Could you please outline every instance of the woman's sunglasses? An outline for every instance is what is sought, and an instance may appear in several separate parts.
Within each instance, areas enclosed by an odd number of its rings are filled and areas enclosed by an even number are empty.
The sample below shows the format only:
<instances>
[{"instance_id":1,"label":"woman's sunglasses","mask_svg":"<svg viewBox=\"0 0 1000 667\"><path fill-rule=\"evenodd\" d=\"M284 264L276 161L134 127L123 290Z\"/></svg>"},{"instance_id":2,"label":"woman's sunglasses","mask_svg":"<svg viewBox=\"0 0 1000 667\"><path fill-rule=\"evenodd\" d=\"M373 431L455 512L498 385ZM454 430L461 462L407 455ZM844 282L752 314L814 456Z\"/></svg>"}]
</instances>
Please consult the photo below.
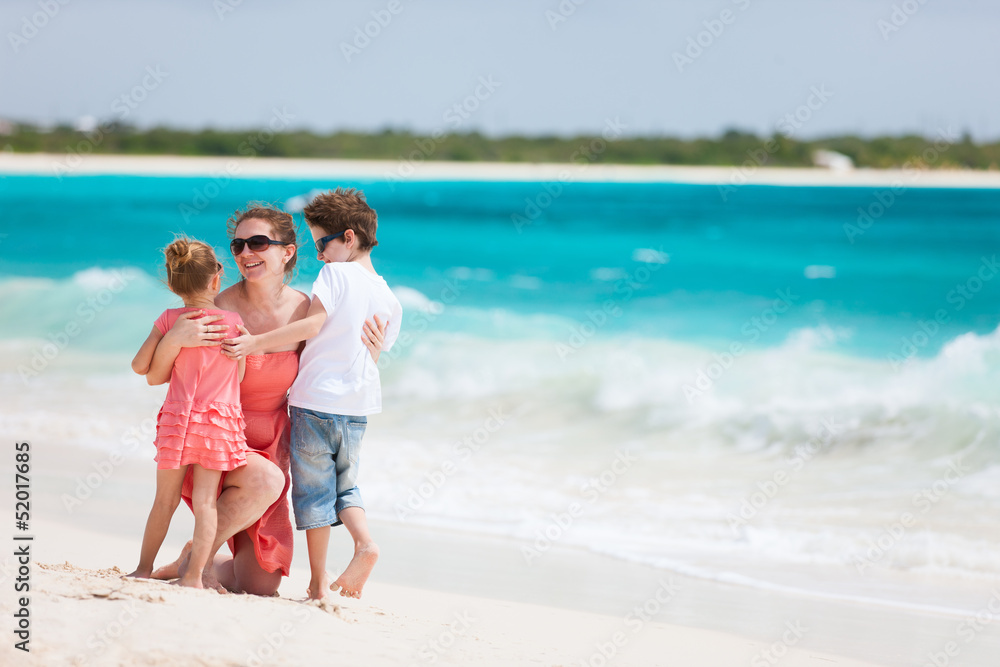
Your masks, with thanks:
<instances>
[{"instance_id":1,"label":"woman's sunglasses","mask_svg":"<svg viewBox=\"0 0 1000 667\"><path fill-rule=\"evenodd\" d=\"M264 235L255 235L246 239L240 238L234 238L230 245L233 256L237 256L241 254L245 246L249 246L252 252L260 252L265 251L270 245L288 245L291 243L273 240Z\"/></svg>"}]
</instances>

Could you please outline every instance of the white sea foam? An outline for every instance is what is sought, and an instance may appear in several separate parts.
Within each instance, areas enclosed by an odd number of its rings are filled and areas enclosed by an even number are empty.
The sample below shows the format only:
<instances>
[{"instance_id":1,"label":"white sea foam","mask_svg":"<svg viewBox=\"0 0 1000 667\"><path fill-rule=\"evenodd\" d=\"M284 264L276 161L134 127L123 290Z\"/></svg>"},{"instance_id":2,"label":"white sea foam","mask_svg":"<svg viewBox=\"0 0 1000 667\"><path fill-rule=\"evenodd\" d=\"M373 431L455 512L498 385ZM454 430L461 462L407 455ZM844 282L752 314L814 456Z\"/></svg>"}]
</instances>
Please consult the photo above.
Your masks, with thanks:
<instances>
[{"instance_id":1,"label":"white sea foam","mask_svg":"<svg viewBox=\"0 0 1000 667\"><path fill-rule=\"evenodd\" d=\"M92 267L73 274L71 279L73 283L89 291L96 291L108 289L117 291L124 288L130 283L136 281L147 282L152 280L150 276L141 270L133 267L126 267L119 269L106 269L98 267Z\"/></svg>"},{"instance_id":2,"label":"white sea foam","mask_svg":"<svg viewBox=\"0 0 1000 667\"><path fill-rule=\"evenodd\" d=\"M432 313L437 314L443 311L445 305L440 302L433 301L417 290L406 286L396 286L391 289L404 309L414 309L426 313Z\"/></svg>"},{"instance_id":3,"label":"white sea foam","mask_svg":"<svg viewBox=\"0 0 1000 667\"><path fill-rule=\"evenodd\" d=\"M624 269L620 268L599 267L591 270L589 275L592 280L612 282L626 278L628 274Z\"/></svg>"},{"instance_id":4,"label":"white sea foam","mask_svg":"<svg viewBox=\"0 0 1000 667\"><path fill-rule=\"evenodd\" d=\"M997 372L998 333L953 340L940 354L894 372L884 360L847 357L830 351L828 344L846 333L821 330L798 333L782 346L741 355L698 399L688 403L682 391L717 355L692 345L636 338L591 340L565 359L543 342L487 343L456 334L401 363L387 387L387 401L414 405L423 414L437 412L430 404L462 405L462 418L415 427L407 417L382 416L388 435L406 432L410 447L391 446L394 471L383 476L377 467L366 481L379 489L372 510L392 518L406 503L406 491L426 483L449 460L456 470L404 520L430 525L477 529L533 542L576 502L585 509L558 538L560 544L607 551L617 556L742 585L785 587L779 566L860 570L858 576L918 573L1000 582L1000 530L993 525L1000 470L995 461L1000 433L1000 390L981 386L980 379ZM476 430L476 405L482 415L498 404L514 416L466 461L455 461L455 447ZM640 461L600 493L599 502L587 503L587 483L607 473L617 450L630 449ZM738 569L739 562L771 563L770 575L752 576ZM879 602L912 607L902 586ZM915 519L899 537L891 533L907 513ZM836 598L861 600L866 595L850 593Z\"/></svg>"},{"instance_id":5,"label":"white sea foam","mask_svg":"<svg viewBox=\"0 0 1000 667\"><path fill-rule=\"evenodd\" d=\"M640 248L633 251L632 256L633 261L641 262L645 263L664 264L668 263L670 258L669 255L661 250L646 248Z\"/></svg>"},{"instance_id":6,"label":"white sea foam","mask_svg":"<svg viewBox=\"0 0 1000 667\"><path fill-rule=\"evenodd\" d=\"M620 557L746 585L795 587L780 577L780 567L852 568L869 556L868 573L923 573L988 581L1000 580L1000 534L994 523L1000 485L996 443L1000 441L1000 331L955 337L932 358L915 358L895 371L887 361L843 355L837 346L853 332L823 325L794 331L777 347L752 349L730 359L696 344L602 331L570 345L571 319L451 304L382 371L385 410L367 443L363 483L373 515L416 523L490 532L532 543L576 502L583 510L559 536L558 543L606 551ZM4 328L0 423L5 431L68 445L114 449L127 431L154 414L163 395L128 373L128 360L170 296L151 276L123 291L27 385L16 371L75 313L76 305L107 285L108 273L94 271L62 281L0 282L0 292L37 313L59 312L46 329ZM435 312L436 302L414 288L394 288L408 313ZM884 535L908 511L919 521L890 543ZM743 561L770 565L769 576L738 569ZM626 453L636 461L616 472L614 460ZM415 492L419 507L400 517ZM888 547L867 556L880 539ZM474 268L460 274L474 280ZM953 464L962 471L947 477Z\"/></svg>"},{"instance_id":7,"label":"white sea foam","mask_svg":"<svg viewBox=\"0 0 1000 667\"><path fill-rule=\"evenodd\" d=\"M481 268L473 268L461 266L451 268L446 272L449 277L459 280L471 280L483 282L492 282L496 277L495 272L489 269Z\"/></svg>"},{"instance_id":8,"label":"white sea foam","mask_svg":"<svg viewBox=\"0 0 1000 667\"><path fill-rule=\"evenodd\" d=\"M294 196L285 201L284 210L289 213L301 213L306 206L317 196L324 191L320 189L312 189L306 194Z\"/></svg>"},{"instance_id":9,"label":"white sea foam","mask_svg":"<svg viewBox=\"0 0 1000 667\"><path fill-rule=\"evenodd\" d=\"M805 277L808 279L831 279L836 277L836 267L827 265L810 265L805 267L803 272Z\"/></svg>"},{"instance_id":10,"label":"white sea foam","mask_svg":"<svg viewBox=\"0 0 1000 667\"><path fill-rule=\"evenodd\" d=\"M509 284L516 289L535 290L542 289L543 283L539 278L532 276L518 275L510 276Z\"/></svg>"},{"instance_id":11,"label":"white sea foam","mask_svg":"<svg viewBox=\"0 0 1000 667\"><path fill-rule=\"evenodd\" d=\"M833 347L837 342L850 340L854 332L846 327L831 327L827 324L816 327L801 328L791 331L786 338L786 347L798 351L805 351Z\"/></svg>"}]
</instances>

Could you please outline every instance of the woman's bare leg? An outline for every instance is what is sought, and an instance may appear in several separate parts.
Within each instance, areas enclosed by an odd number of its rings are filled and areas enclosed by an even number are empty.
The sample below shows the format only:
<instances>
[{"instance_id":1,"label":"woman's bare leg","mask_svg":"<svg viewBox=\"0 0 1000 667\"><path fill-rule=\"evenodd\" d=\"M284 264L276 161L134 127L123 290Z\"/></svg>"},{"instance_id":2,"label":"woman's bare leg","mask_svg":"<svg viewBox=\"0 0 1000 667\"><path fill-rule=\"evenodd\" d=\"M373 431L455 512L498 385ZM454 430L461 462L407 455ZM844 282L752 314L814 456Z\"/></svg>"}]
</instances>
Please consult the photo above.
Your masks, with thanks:
<instances>
[{"instance_id":1,"label":"woman's bare leg","mask_svg":"<svg viewBox=\"0 0 1000 667\"><path fill-rule=\"evenodd\" d=\"M186 565L190 557L193 542L190 539L185 545L176 560L153 571L149 578L153 579L166 580L176 579L180 577L180 568Z\"/></svg>"},{"instance_id":2,"label":"woman's bare leg","mask_svg":"<svg viewBox=\"0 0 1000 667\"><path fill-rule=\"evenodd\" d=\"M214 559L213 563L214 573L217 581L222 587L231 592L237 592L234 568L234 558L229 554L217 554Z\"/></svg>"},{"instance_id":3,"label":"woman's bare leg","mask_svg":"<svg viewBox=\"0 0 1000 667\"><path fill-rule=\"evenodd\" d=\"M226 474L223 484L223 490L217 500L218 525L212 555L232 537L257 521L264 513L281 495L285 483L284 476L278 466L259 455L248 455L246 465Z\"/></svg>"},{"instance_id":4,"label":"woman's bare leg","mask_svg":"<svg viewBox=\"0 0 1000 667\"><path fill-rule=\"evenodd\" d=\"M231 591L264 596L272 596L276 594L282 578L280 570L273 572L266 572L260 565L256 558L253 542L246 532L242 532L235 535L236 557L229 559L229 565L233 578L233 586ZM217 565L216 574L226 574L225 569L221 571Z\"/></svg>"}]
</instances>

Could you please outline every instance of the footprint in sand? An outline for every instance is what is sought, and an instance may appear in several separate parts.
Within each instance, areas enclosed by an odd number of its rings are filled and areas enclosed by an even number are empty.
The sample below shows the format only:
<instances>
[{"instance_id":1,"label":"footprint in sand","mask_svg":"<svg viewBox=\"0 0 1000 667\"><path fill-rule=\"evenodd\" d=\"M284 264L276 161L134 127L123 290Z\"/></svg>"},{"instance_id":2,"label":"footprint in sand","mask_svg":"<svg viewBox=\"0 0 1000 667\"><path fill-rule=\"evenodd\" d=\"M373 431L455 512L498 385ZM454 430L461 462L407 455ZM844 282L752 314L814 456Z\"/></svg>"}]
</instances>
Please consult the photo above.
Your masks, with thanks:
<instances>
[{"instance_id":1,"label":"footprint in sand","mask_svg":"<svg viewBox=\"0 0 1000 667\"><path fill-rule=\"evenodd\" d=\"M344 620L348 620L343 613L341 606L333 602L329 598L324 598L319 600L307 600L306 604L317 608L321 610Z\"/></svg>"}]
</instances>

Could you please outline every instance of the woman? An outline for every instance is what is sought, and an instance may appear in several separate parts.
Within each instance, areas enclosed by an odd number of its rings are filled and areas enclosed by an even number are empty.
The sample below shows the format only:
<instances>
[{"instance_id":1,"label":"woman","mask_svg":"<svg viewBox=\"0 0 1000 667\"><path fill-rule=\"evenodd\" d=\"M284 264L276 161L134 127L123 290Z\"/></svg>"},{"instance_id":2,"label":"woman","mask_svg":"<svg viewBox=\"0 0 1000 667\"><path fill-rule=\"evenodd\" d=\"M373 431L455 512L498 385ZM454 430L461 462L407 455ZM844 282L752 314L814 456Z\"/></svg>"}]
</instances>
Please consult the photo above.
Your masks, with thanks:
<instances>
[{"instance_id":1,"label":"woman","mask_svg":"<svg viewBox=\"0 0 1000 667\"><path fill-rule=\"evenodd\" d=\"M225 479L219 501L219 528L215 548L227 541L234 556L216 555L214 562L214 578L229 591L274 596L283 576L288 576L292 557L293 535L288 506L290 429L287 408L287 391L298 373L298 359L301 343L246 357L246 374L241 387L241 400L246 424L245 433L248 447L260 456L248 456L247 469L254 462L249 478L281 476L280 495L265 494L269 503L254 516L244 511L223 526L223 499L226 492ZM243 280L221 292L215 301L218 308L238 312L251 333L264 333L306 317L311 298L287 285L297 260L296 232L292 215L272 208L252 205L244 211L237 211L227 223L234 260ZM181 347L197 345L219 345L222 327L213 324L216 318L201 318L194 312L176 323L161 341L156 353L175 357ZM377 362L383 330L366 321L362 337ZM176 562L153 573L156 578L173 578L183 573L188 547ZM186 479L183 495L189 501L190 483ZM211 573L205 572L209 583L213 583Z\"/></svg>"}]
</instances>

